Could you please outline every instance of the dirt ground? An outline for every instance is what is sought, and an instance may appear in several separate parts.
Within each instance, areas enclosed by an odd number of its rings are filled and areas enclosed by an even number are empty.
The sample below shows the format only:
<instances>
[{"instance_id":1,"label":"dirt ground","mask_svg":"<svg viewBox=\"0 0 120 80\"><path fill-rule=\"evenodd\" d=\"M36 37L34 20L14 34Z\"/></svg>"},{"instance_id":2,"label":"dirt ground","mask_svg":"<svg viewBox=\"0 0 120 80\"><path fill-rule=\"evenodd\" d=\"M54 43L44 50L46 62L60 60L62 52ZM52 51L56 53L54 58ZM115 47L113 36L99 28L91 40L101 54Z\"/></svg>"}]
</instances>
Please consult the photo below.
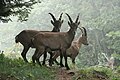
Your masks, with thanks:
<instances>
[{"instance_id":1,"label":"dirt ground","mask_svg":"<svg viewBox=\"0 0 120 80\"><path fill-rule=\"evenodd\" d=\"M93 71L92 73L84 74L81 73L75 70L67 70L64 68L59 68L56 73L56 77L55 80L109 80L108 77L108 76L101 72L97 71Z\"/></svg>"},{"instance_id":2,"label":"dirt ground","mask_svg":"<svg viewBox=\"0 0 120 80\"><path fill-rule=\"evenodd\" d=\"M70 70L66 70L65 68L60 68L57 70L56 79L57 80L72 80L73 75L75 74L74 71Z\"/></svg>"}]
</instances>

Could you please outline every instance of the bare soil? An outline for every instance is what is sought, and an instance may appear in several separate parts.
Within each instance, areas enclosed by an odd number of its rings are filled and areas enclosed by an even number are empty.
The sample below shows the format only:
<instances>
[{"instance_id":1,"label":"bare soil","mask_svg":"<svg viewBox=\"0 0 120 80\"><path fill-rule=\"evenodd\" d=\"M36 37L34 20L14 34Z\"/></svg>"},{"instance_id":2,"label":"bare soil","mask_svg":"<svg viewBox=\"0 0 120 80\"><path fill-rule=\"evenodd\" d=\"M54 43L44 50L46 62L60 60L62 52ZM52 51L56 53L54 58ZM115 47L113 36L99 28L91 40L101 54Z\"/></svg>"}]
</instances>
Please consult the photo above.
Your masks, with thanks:
<instances>
[{"instance_id":1,"label":"bare soil","mask_svg":"<svg viewBox=\"0 0 120 80\"><path fill-rule=\"evenodd\" d=\"M75 73L72 71L67 70L64 68L59 68L56 73L58 73L56 75L56 79L54 80L72 80L72 78Z\"/></svg>"}]
</instances>

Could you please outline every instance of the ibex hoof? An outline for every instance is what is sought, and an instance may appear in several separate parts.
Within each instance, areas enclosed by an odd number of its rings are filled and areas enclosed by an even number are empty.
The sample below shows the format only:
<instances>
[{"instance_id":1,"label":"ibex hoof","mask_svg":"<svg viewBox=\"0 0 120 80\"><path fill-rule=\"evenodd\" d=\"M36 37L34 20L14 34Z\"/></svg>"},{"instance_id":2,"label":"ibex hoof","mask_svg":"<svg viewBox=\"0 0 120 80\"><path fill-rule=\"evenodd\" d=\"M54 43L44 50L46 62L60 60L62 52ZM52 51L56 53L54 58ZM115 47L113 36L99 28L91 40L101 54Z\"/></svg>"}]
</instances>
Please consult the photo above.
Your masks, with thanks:
<instances>
[{"instance_id":1,"label":"ibex hoof","mask_svg":"<svg viewBox=\"0 0 120 80\"><path fill-rule=\"evenodd\" d=\"M29 61L25 60L26 63L29 63L27 62Z\"/></svg>"},{"instance_id":2,"label":"ibex hoof","mask_svg":"<svg viewBox=\"0 0 120 80\"><path fill-rule=\"evenodd\" d=\"M68 67L65 68L68 70L70 70L70 68Z\"/></svg>"},{"instance_id":3,"label":"ibex hoof","mask_svg":"<svg viewBox=\"0 0 120 80\"><path fill-rule=\"evenodd\" d=\"M64 67L64 65L62 64L60 64L60 67Z\"/></svg>"},{"instance_id":4,"label":"ibex hoof","mask_svg":"<svg viewBox=\"0 0 120 80\"><path fill-rule=\"evenodd\" d=\"M52 64L49 64L49 66L52 66Z\"/></svg>"}]
</instances>

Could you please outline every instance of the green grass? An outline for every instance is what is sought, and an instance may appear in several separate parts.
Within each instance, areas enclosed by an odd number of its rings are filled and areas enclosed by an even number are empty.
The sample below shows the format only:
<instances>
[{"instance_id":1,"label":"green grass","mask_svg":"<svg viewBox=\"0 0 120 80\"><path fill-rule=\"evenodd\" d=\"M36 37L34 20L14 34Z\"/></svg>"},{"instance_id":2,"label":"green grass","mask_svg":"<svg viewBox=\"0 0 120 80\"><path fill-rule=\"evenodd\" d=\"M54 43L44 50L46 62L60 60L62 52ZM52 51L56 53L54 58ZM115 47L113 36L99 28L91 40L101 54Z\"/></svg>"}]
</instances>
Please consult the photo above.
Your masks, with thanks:
<instances>
[{"instance_id":1,"label":"green grass","mask_svg":"<svg viewBox=\"0 0 120 80\"><path fill-rule=\"evenodd\" d=\"M42 66L41 68L40 66L36 64L35 66L31 63L25 63L21 58L17 59L11 59L4 56L4 54L0 54L0 80L56 80L55 77L56 79L56 74L58 70L56 70L60 68L57 67L53 67L49 68ZM80 68L77 72L76 71L74 76L70 76L74 79L71 80L106 80L104 79L108 80L120 80L120 67L117 67L116 70L111 70L110 68L97 66L92 66L90 67L81 69ZM101 79L102 77L103 79Z\"/></svg>"},{"instance_id":2,"label":"green grass","mask_svg":"<svg viewBox=\"0 0 120 80\"><path fill-rule=\"evenodd\" d=\"M120 80L120 72L118 72L120 69L118 68L117 70L113 70L109 68L105 67L95 66L92 67L80 69L77 73L78 74L74 76L73 79L74 80L76 80L77 77L77 80Z\"/></svg>"},{"instance_id":3,"label":"green grass","mask_svg":"<svg viewBox=\"0 0 120 80\"><path fill-rule=\"evenodd\" d=\"M32 63L25 63L21 58L17 59L10 59L6 57L4 57L4 54L0 54L0 74L5 75L6 75L6 77L10 76L14 76L16 79L21 80L54 80L55 76L55 71L51 69L45 67L41 67L38 65L36 64L34 67Z\"/></svg>"}]
</instances>

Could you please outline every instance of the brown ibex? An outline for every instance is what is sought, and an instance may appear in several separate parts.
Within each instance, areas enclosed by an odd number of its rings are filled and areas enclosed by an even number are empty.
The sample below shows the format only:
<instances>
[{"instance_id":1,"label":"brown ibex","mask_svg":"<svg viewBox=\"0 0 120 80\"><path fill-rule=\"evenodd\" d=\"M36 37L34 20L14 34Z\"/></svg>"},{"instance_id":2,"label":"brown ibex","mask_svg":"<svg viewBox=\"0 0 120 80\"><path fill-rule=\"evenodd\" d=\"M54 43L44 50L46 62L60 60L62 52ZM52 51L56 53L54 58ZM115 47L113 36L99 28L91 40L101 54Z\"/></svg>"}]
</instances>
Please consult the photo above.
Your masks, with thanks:
<instances>
[{"instance_id":1,"label":"brown ibex","mask_svg":"<svg viewBox=\"0 0 120 80\"><path fill-rule=\"evenodd\" d=\"M67 49L66 53L67 57L70 57L72 59L72 63L75 64L75 58L76 58L83 43L84 45L88 45L88 41L87 41L87 32L86 32L86 29L83 27L82 28L79 28L81 31L82 32L82 36L77 41L73 41L71 45L70 48ZM57 61L56 58L60 56L60 52L59 51L55 51L53 52L53 61L55 61L57 64L60 64ZM82 29L83 28L83 29Z\"/></svg>"},{"instance_id":2,"label":"brown ibex","mask_svg":"<svg viewBox=\"0 0 120 80\"><path fill-rule=\"evenodd\" d=\"M16 43L20 42L23 46L24 48L21 54L21 55L26 63L27 61L28 63L27 57L26 59L26 55L30 47L34 48L34 46L31 46L31 40L34 36L40 32L49 32L51 31L44 31L30 30L25 30L21 31L15 38L15 41ZM52 31L51 32L59 32L62 24L63 22L63 20L61 20L62 16L63 13L62 12L58 20L56 20L56 19L53 15L52 13L48 13L52 16L53 21L52 19L51 22L52 23L54 27Z\"/></svg>"},{"instance_id":3,"label":"brown ibex","mask_svg":"<svg viewBox=\"0 0 120 80\"><path fill-rule=\"evenodd\" d=\"M45 53L45 51L54 51L59 50L60 52L60 66L62 67L64 66L62 62L62 59L64 55L65 63L65 67L68 69L66 70L70 69L67 63L67 59L66 50L70 47L75 35L77 29L79 24L80 24L80 21L78 21L79 17L79 16L78 14L77 18L75 22L73 22L70 16L66 13L66 15L67 15L69 19L68 24L70 27L69 31L67 32L55 32L57 33L53 32L41 32L38 34L33 37L35 38L32 38L32 43L36 49L36 50L33 56L32 55L32 60L34 64L36 60L36 62L40 65L42 64L39 62L39 57L40 59L41 55Z\"/></svg>"}]
</instances>

